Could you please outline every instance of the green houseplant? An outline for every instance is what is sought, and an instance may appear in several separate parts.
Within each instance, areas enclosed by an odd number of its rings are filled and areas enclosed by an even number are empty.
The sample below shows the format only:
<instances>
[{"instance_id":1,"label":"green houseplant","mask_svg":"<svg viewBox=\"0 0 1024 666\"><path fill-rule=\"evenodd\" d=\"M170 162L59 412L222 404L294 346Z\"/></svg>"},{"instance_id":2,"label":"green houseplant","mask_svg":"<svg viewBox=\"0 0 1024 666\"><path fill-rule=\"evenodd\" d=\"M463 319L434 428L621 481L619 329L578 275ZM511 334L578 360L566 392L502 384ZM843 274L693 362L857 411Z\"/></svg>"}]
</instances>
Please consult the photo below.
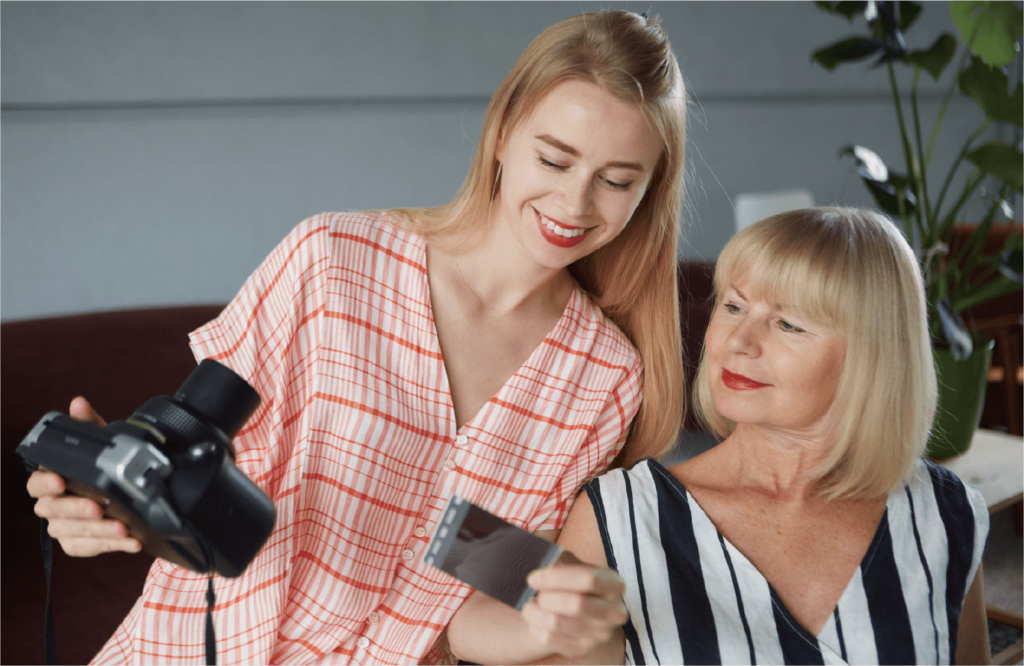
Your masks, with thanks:
<instances>
[{"instance_id":1,"label":"green houseplant","mask_svg":"<svg viewBox=\"0 0 1024 666\"><path fill-rule=\"evenodd\" d=\"M1022 192L1024 160L1019 139L1011 144L985 135L999 125L1021 128L1024 111L1020 81L1010 82L1004 68L1019 56L1023 14L1014 2L959 2L931 4L932 8L950 11L959 34L941 33L926 49L910 49L904 36L923 10L916 2L815 2L820 9L853 21L859 17L866 19L868 34L852 36L812 52L812 60L829 70L846 63L875 58L875 67L886 70L891 87L905 165L903 174L890 170L876 153L864 146L845 146L840 153L855 158L858 172L879 206L902 223L904 233L918 251L925 282L930 324L940 383L940 404L928 454L944 458L964 451L978 422L992 343L970 333L960 313L995 298L1022 289L1022 236L1012 232L997 253L986 253L983 245L999 212L1012 220L1013 212L1006 199ZM930 182L928 168L948 106L957 88L980 106L986 119L966 140L948 172ZM925 145L918 107L918 85L923 71L937 81L953 60L958 64ZM966 227L956 224L967 202L980 196L987 210L976 226ZM909 106L897 82L895 66L913 68L913 82L909 91ZM954 187L955 176L961 168L969 170L962 187ZM970 405L970 394L978 394Z\"/></svg>"}]
</instances>

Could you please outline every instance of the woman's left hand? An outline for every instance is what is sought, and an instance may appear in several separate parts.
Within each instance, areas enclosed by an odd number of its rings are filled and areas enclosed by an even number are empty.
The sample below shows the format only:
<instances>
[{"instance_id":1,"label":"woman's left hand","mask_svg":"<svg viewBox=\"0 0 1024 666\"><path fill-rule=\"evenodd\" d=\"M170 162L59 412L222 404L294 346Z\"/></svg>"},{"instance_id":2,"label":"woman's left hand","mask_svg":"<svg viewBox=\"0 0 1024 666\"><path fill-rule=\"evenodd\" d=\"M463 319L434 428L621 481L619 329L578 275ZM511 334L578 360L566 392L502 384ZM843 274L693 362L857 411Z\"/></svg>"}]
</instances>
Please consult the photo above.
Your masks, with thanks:
<instances>
[{"instance_id":1,"label":"woman's left hand","mask_svg":"<svg viewBox=\"0 0 1024 666\"><path fill-rule=\"evenodd\" d=\"M609 642L618 628L627 621L628 616L623 599L626 584L615 571L584 564L566 550L553 567L532 571L528 578L529 585L537 590L537 594L521 611L534 638L553 652L568 657L582 657L598 646Z\"/></svg>"}]
</instances>

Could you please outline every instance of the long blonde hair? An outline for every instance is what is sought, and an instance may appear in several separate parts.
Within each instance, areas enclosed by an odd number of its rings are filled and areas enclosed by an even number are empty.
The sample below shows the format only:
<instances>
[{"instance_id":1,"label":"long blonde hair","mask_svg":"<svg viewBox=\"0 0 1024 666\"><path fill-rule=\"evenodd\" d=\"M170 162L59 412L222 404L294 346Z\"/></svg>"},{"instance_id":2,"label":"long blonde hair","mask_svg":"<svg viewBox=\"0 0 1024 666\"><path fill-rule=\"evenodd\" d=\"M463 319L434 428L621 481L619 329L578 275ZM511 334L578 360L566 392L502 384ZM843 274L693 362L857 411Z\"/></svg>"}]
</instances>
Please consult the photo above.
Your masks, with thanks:
<instances>
[{"instance_id":1,"label":"long blonde hair","mask_svg":"<svg viewBox=\"0 0 1024 666\"><path fill-rule=\"evenodd\" d=\"M847 346L844 365L833 403L839 420L829 453L817 469L822 495L828 498L875 498L884 496L907 479L925 448L936 407L937 386L927 325L923 281L914 254L904 237L888 218L872 211L849 208L825 207L787 212L758 222L734 235L718 257L714 282L716 311L729 284L745 279L754 286L752 292L773 302L791 303L797 311L844 334ZM737 425L717 412L711 393L706 360L703 354L695 385L696 414L720 437L728 437Z\"/></svg>"},{"instance_id":2,"label":"long blonde hair","mask_svg":"<svg viewBox=\"0 0 1024 666\"><path fill-rule=\"evenodd\" d=\"M500 165L495 155L501 131L514 129L549 91L564 81L580 80L600 85L618 99L637 106L662 138L663 150L646 194L619 237L568 267L572 276L637 348L645 368L643 401L616 464L626 465L642 457L661 455L674 443L685 416L685 393L677 282L677 239L680 231L686 100L682 77L669 41L656 19L617 9L573 16L548 28L531 42L493 96L485 114L481 138L470 169L456 197L447 204L433 208L406 208L393 211L400 223L429 241L459 236L472 227L489 219L489 208L500 187Z\"/></svg>"}]
</instances>

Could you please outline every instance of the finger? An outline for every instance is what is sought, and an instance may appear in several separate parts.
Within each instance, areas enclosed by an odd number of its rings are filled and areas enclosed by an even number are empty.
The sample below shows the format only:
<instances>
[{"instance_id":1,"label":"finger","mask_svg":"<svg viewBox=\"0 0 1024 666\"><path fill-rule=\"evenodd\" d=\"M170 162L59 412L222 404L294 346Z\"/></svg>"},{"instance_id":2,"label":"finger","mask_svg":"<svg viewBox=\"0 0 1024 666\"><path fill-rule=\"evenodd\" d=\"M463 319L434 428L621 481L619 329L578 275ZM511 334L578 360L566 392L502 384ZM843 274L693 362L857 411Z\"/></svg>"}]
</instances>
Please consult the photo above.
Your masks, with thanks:
<instances>
[{"instance_id":1,"label":"finger","mask_svg":"<svg viewBox=\"0 0 1024 666\"><path fill-rule=\"evenodd\" d=\"M52 472L36 471L31 474L26 486L31 497L37 498L60 495L65 492L65 483L62 477Z\"/></svg>"},{"instance_id":2,"label":"finger","mask_svg":"<svg viewBox=\"0 0 1024 666\"><path fill-rule=\"evenodd\" d=\"M625 584L623 580L615 571L582 565L559 565L559 566L535 570L529 574L527 581L530 586L539 591L546 590L556 590L571 591L601 596L621 596L625 590Z\"/></svg>"},{"instance_id":3,"label":"finger","mask_svg":"<svg viewBox=\"0 0 1024 666\"><path fill-rule=\"evenodd\" d=\"M615 627L604 623L594 622L587 619L568 617L546 611L532 601L523 608L522 612L531 633L537 641L554 651L567 656L581 656L598 644L607 641L612 637Z\"/></svg>"},{"instance_id":4,"label":"finger","mask_svg":"<svg viewBox=\"0 0 1024 666\"><path fill-rule=\"evenodd\" d=\"M73 399L69 408L69 415L78 420L87 422L102 426L106 425L105 420L94 410L89 402L83 396L78 396Z\"/></svg>"},{"instance_id":5,"label":"finger","mask_svg":"<svg viewBox=\"0 0 1024 666\"><path fill-rule=\"evenodd\" d=\"M609 598L584 595L573 592L548 591L538 594L534 599L538 608L546 612L569 618L577 618L590 622L612 627L621 625L627 621L628 615L625 606L620 597Z\"/></svg>"},{"instance_id":6,"label":"finger","mask_svg":"<svg viewBox=\"0 0 1024 666\"><path fill-rule=\"evenodd\" d=\"M73 538L60 540L61 548L69 555L75 557L91 557L102 553L120 551L135 553L141 551L141 543L133 538L126 537L122 538L99 539L87 538L77 539Z\"/></svg>"},{"instance_id":7,"label":"finger","mask_svg":"<svg viewBox=\"0 0 1024 666\"><path fill-rule=\"evenodd\" d=\"M58 519L85 520L100 520L103 516L103 511L95 501L85 498L65 495L54 497L43 497L37 501L34 509L37 516L51 520Z\"/></svg>"},{"instance_id":8,"label":"finger","mask_svg":"<svg viewBox=\"0 0 1024 666\"><path fill-rule=\"evenodd\" d=\"M117 540L128 537L128 531L125 525L117 521L109 519L99 520L54 519L49 521L47 530L51 537L62 540L77 539L110 540Z\"/></svg>"}]
</instances>

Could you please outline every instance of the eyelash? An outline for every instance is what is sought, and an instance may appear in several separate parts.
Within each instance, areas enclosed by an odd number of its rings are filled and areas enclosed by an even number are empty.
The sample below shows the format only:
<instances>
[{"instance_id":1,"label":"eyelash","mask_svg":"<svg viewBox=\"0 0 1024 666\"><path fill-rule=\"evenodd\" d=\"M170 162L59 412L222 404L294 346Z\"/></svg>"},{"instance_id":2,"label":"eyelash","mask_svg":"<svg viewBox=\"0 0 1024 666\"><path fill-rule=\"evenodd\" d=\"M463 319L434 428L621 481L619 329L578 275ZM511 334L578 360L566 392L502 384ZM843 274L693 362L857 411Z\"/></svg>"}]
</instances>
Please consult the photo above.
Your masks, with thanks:
<instances>
[{"instance_id":1,"label":"eyelash","mask_svg":"<svg viewBox=\"0 0 1024 666\"><path fill-rule=\"evenodd\" d=\"M802 333L807 332L803 329L794 325L783 319L778 320L781 331L789 333ZM741 310L740 306L730 303L724 303L723 307L729 314L735 314Z\"/></svg>"},{"instance_id":2,"label":"eyelash","mask_svg":"<svg viewBox=\"0 0 1024 666\"><path fill-rule=\"evenodd\" d=\"M560 165L552 162L543 157L538 157L539 163L544 167L555 170L559 172L564 172L568 167L565 165ZM624 183L620 183L606 179L602 179L606 184L613 189L619 191L627 191L632 183L630 182Z\"/></svg>"}]
</instances>

